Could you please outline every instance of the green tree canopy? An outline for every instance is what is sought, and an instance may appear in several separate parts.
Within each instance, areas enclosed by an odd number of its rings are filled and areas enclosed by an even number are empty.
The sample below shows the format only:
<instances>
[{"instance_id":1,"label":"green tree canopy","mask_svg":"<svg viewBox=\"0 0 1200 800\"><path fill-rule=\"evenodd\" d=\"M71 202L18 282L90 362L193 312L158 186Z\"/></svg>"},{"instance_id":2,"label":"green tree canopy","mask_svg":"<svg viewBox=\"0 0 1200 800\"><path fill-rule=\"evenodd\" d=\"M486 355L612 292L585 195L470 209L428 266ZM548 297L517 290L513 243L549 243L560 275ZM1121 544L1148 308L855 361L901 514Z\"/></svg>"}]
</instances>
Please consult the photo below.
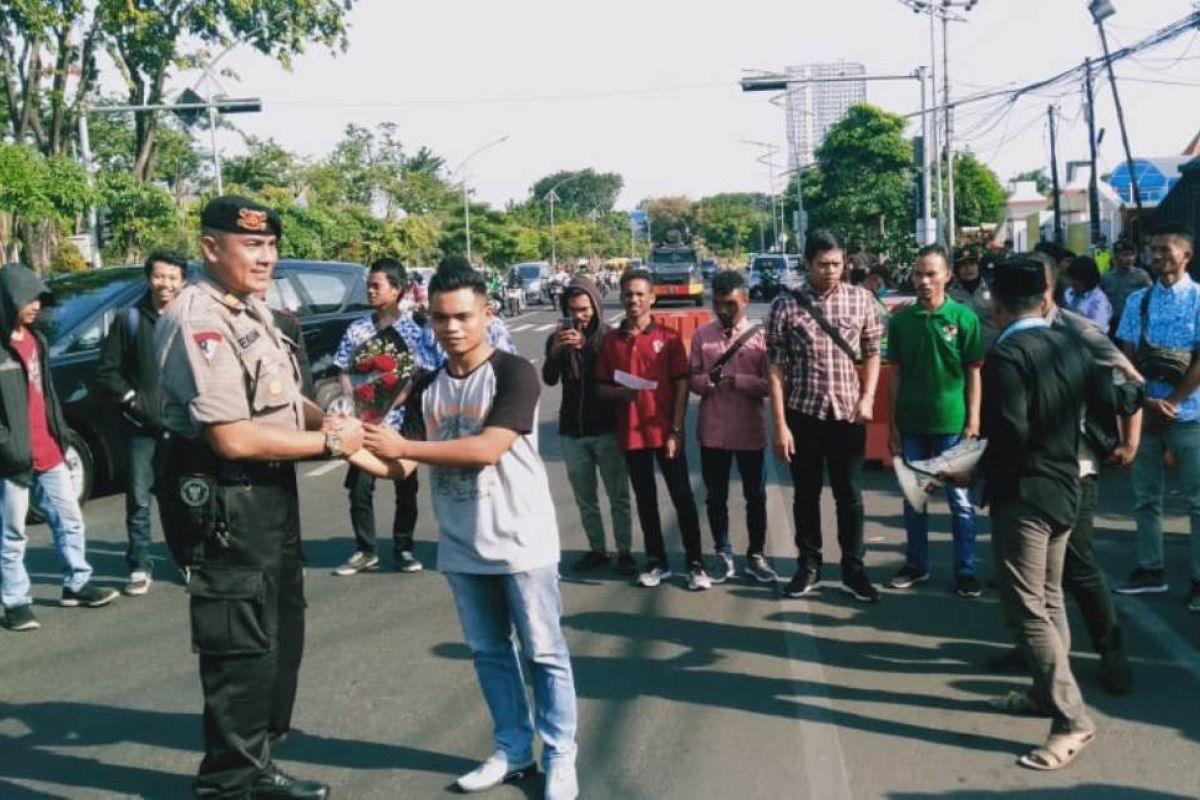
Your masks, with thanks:
<instances>
[{"instance_id":1,"label":"green tree canopy","mask_svg":"<svg viewBox=\"0 0 1200 800\"><path fill-rule=\"evenodd\" d=\"M536 207L544 207L547 194L553 189L560 199L556 205L556 213L566 217L574 216L583 217L593 211L607 213L612 210L624 185L623 177L615 173L599 173L591 168L576 171L562 170L538 180L531 188L530 204Z\"/></svg>"},{"instance_id":2,"label":"green tree canopy","mask_svg":"<svg viewBox=\"0 0 1200 800\"><path fill-rule=\"evenodd\" d=\"M997 223L1003 219L1007 194L994 172L969 152L955 154L955 212L957 225L967 227L976 226L987 223Z\"/></svg>"},{"instance_id":3,"label":"green tree canopy","mask_svg":"<svg viewBox=\"0 0 1200 800\"><path fill-rule=\"evenodd\" d=\"M765 195L754 193L726 193L703 198L694 205L694 222L697 234L711 251L729 257L739 257L745 253L761 249L762 241L760 233L770 227L770 199Z\"/></svg>"},{"instance_id":4,"label":"green tree canopy","mask_svg":"<svg viewBox=\"0 0 1200 800\"><path fill-rule=\"evenodd\" d=\"M1052 189L1051 180L1044 168L1039 168L1019 173L1011 178L1011 182L1026 182L1030 181L1034 182L1039 193L1045 195L1049 195Z\"/></svg>"}]
</instances>

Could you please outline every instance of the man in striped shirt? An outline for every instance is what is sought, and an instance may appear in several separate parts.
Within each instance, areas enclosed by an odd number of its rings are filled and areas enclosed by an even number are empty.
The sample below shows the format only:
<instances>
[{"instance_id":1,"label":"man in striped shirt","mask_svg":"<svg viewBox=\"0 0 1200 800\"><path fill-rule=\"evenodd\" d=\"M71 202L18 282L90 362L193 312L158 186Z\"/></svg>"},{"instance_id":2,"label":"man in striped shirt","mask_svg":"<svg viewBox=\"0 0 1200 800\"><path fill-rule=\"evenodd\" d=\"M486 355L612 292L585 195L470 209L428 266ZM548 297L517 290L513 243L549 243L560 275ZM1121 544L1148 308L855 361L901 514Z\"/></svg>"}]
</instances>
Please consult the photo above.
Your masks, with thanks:
<instances>
[{"instance_id":1,"label":"man in striped shirt","mask_svg":"<svg viewBox=\"0 0 1200 800\"><path fill-rule=\"evenodd\" d=\"M775 453L789 464L794 487L793 516L800 567L784 592L789 598L812 594L820 585L822 554L820 500L826 468L835 498L843 590L864 602L877 602L880 596L864 569L863 502L859 484L865 451L865 423L871 421L880 364L880 344L883 328L869 291L844 283L844 248L829 231L814 231L806 241L807 284L779 295L771 306L766 335L770 374L770 393L776 433Z\"/></svg>"}]
</instances>

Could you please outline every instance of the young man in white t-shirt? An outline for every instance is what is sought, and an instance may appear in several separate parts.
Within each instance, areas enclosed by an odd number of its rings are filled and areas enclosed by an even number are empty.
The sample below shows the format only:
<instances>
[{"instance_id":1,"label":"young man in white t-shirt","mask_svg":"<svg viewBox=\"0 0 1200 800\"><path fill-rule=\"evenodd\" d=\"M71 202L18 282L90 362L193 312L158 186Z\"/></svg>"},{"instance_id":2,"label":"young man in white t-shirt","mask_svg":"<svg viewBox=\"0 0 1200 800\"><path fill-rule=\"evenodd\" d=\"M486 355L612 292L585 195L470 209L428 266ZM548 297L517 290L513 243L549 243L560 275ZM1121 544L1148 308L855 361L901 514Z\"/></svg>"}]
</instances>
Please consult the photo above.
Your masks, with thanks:
<instances>
[{"instance_id":1,"label":"young man in white t-shirt","mask_svg":"<svg viewBox=\"0 0 1200 800\"><path fill-rule=\"evenodd\" d=\"M573 800L578 793L575 765L576 702L570 656L560 627L561 607L557 570L560 553L557 523L545 469L537 450L536 426L539 382L535 368L523 358L489 347L485 336L492 314L483 277L472 269L439 269L429 284L430 319L439 344L449 356L446 366L417 380L405 414L404 437L387 428L369 426L366 446L380 461L360 456L357 466L377 472L386 469L393 478L411 474L418 462L429 465L432 501L439 528L438 566L451 586L467 645L471 648L479 683L494 719L495 753L476 769L458 779L459 789L479 792L534 771L533 730L542 738L547 800ZM511 635L514 626L524 653L532 662L537 723L531 722L520 663Z\"/></svg>"}]
</instances>

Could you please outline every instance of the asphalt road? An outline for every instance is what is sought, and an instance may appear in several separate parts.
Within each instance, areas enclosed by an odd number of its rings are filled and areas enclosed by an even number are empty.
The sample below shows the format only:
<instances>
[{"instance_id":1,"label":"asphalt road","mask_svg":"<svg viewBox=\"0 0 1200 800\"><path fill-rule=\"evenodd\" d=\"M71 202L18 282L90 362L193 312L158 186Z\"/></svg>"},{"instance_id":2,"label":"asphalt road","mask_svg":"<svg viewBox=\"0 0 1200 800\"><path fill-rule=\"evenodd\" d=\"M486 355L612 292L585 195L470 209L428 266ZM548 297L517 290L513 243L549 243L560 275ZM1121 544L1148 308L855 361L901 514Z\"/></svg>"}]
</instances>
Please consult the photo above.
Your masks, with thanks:
<instances>
[{"instance_id":1,"label":"asphalt road","mask_svg":"<svg viewBox=\"0 0 1200 800\"><path fill-rule=\"evenodd\" d=\"M1014 793L1026 799L1200 797L1200 618L1183 607L1188 543L1176 495L1167 548L1173 593L1146 599L1119 599L1138 685L1132 697L1110 698L1097 685L1098 661L1079 634L1074 665L1101 729L1098 739L1068 770L1037 774L1014 765L1017 756L1045 737L1047 721L1003 716L986 708L986 698L1025 684L1019 677L989 675L979 665L1008 642L993 590L974 601L949 593L949 536L933 536L934 579L912 592L886 591L882 604L864 608L832 587L810 600L784 600L776 588L737 581L694 595L677 584L639 591L611 573L563 577L566 629L575 665L580 713L580 775L584 798L991 798ZM431 570L408 576L385 570L348 579L329 574L352 550L341 468L309 463L300 467L309 599L308 638L295 723L299 730L277 755L288 771L329 781L340 798L435 798L449 794L453 779L490 752L490 728L445 582ZM200 692L187 636L185 594L180 586L161 579L148 595L98 610L59 609L56 562L45 526L35 526L28 558L42 629L32 634L0 633L0 798L186 798L200 754ZM890 472L867 472L868 567L879 582L900 564L903 545L899 495ZM1124 576L1133 556L1128 478L1118 473L1104 478L1097 545L1111 577ZM555 429L559 390L547 389L541 402L540 445L551 478L567 564L586 548L559 454ZM101 583L120 585L124 573L122 497L110 495L87 503L89 555ZM789 481L777 462L769 478L769 555L786 578L793 568ZM557 314L538 309L511 323L522 354L537 360ZM423 489L417 555L433 564L436 532ZM540 778L492 792L495 798L540 797ZM837 564L829 496L825 507L827 559ZM379 488L380 530L388 530L392 490ZM741 507L733 504L735 548L746 546ZM991 575L986 518L980 543L984 577ZM949 530L945 505L934 505L934 530ZM672 513L665 511L669 544L681 560ZM690 455L698 498L702 498L694 440ZM160 543L160 579L171 572Z\"/></svg>"}]
</instances>

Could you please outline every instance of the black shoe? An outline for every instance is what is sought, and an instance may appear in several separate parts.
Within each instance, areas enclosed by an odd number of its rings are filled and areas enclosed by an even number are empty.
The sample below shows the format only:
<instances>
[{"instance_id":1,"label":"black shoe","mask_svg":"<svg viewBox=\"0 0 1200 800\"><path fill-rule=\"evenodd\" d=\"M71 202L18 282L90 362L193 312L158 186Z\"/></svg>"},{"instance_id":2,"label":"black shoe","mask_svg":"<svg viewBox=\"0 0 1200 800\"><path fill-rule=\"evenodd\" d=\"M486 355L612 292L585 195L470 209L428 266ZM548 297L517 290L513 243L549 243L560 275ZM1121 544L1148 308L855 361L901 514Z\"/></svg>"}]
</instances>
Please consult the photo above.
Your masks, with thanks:
<instances>
[{"instance_id":1,"label":"black shoe","mask_svg":"<svg viewBox=\"0 0 1200 800\"><path fill-rule=\"evenodd\" d=\"M606 552L601 551L590 550L573 563L571 568L573 572L580 572L589 571L607 566L609 562L609 557Z\"/></svg>"},{"instance_id":2,"label":"black shoe","mask_svg":"<svg viewBox=\"0 0 1200 800\"><path fill-rule=\"evenodd\" d=\"M881 599L880 592L876 589L867 576L865 572L854 572L844 576L842 580L841 589L852 596L858 601L868 603L878 603Z\"/></svg>"},{"instance_id":3,"label":"black shoe","mask_svg":"<svg viewBox=\"0 0 1200 800\"><path fill-rule=\"evenodd\" d=\"M89 582L76 591L64 587L59 605L66 607L84 607L95 608L107 605L117 598L119 594L116 590L109 588L99 588Z\"/></svg>"},{"instance_id":4,"label":"black shoe","mask_svg":"<svg viewBox=\"0 0 1200 800\"><path fill-rule=\"evenodd\" d=\"M397 571L403 573L413 573L423 571L423 564L414 555L410 550L401 550L394 553L394 566Z\"/></svg>"},{"instance_id":5,"label":"black shoe","mask_svg":"<svg viewBox=\"0 0 1200 800\"><path fill-rule=\"evenodd\" d=\"M814 594L819 590L820 584L819 574L815 570L805 567L801 567L788 583L783 592L784 596L792 598L797 598Z\"/></svg>"},{"instance_id":6,"label":"black shoe","mask_svg":"<svg viewBox=\"0 0 1200 800\"><path fill-rule=\"evenodd\" d=\"M1101 654L1101 683L1105 690L1114 695L1125 695L1131 693L1133 689L1133 675L1131 666L1123 650L1118 648Z\"/></svg>"},{"instance_id":7,"label":"black shoe","mask_svg":"<svg viewBox=\"0 0 1200 800\"><path fill-rule=\"evenodd\" d=\"M4 626L13 631L32 631L41 627L35 616L31 604L26 604L7 608Z\"/></svg>"},{"instance_id":8,"label":"black shoe","mask_svg":"<svg viewBox=\"0 0 1200 800\"><path fill-rule=\"evenodd\" d=\"M899 569L892 577L889 582L889 587L897 589L909 589L917 584L928 580L930 576L928 570L920 570L906 564Z\"/></svg>"},{"instance_id":9,"label":"black shoe","mask_svg":"<svg viewBox=\"0 0 1200 800\"><path fill-rule=\"evenodd\" d=\"M977 579L971 575L964 575L956 578L955 592L958 596L964 598L975 598L980 597L982 593L982 589Z\"/></svg>"},{"instance_id":10,"label":"black shoe","mask_svg":"<svg viewBox=\"0 0 1200 800\"><path fill-rule=\"evenodd\" d=\"M1115 587L1114 591L1120 594L1130 594L1163 593L1168 591L1168 586L1164 579L1164 570L1151 570L1138 567L1131 574L1125 583L1119 586Z\"/></svg>"},{"instance_id":11,"label":"black shoe","mask_svg":"<svg viewBox=\"0 0 1200 800\"><path fill-rule=\"evenodd\" d=\"M626 551L618 554L615 566L615 572L620 575L625 576L632 576L636 574L637 570L636 563L630 552Z\"/></svg>"},{"instance_id":12,"label":"black shoe","mask_svg":"<svg viewBox=\"0 0 1200 800\"><path fill-rule=\"evenodd\" d=\"M1027 662L1018 648L1013 647L996 656L988 658L984 663L984 667L988 672L1001 673L1028 672Z\"/></svg>"},{"instance_id":13,"label":"black shoe","mask_svg":"<svg viewBox=\"0 0 1200 800\"><path fill-rule=\"evenodd\" d=\"M330 789L328 785L315 781L301 780L288 775L272 764L269 769L255 777L248 786L248 798L264 798L272 800L324 800L329 797Z\"/></svg>"}]
</instances>

